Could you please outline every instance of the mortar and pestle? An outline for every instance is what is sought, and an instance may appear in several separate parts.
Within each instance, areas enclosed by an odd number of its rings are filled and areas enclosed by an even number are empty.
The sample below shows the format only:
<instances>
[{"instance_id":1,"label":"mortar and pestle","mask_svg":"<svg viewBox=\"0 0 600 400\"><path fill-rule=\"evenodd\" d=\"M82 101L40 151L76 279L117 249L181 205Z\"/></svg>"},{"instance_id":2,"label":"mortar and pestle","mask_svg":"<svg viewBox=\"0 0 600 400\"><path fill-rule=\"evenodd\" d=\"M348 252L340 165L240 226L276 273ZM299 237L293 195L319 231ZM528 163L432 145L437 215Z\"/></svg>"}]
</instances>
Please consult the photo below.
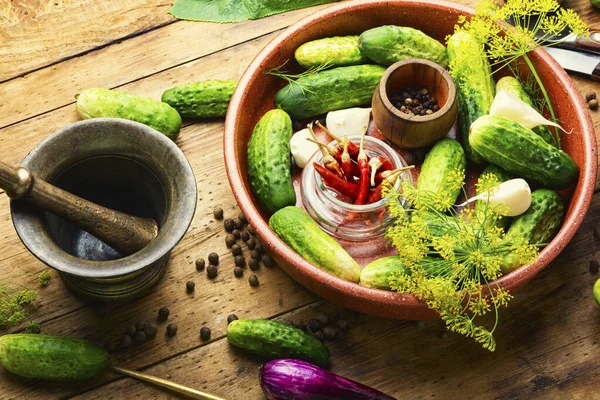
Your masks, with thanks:
<instances>
[{"instance_id":1,"label":"mortar and pestle","mask_svg":"<svg viewBox=\"0 0 600 400\"><path fill-rule=\"evenodd\" d=\"M37 145L17 169L0 162L0 186L11 198L11 212L14 226L21 240L33 255L56 270L71 290L88 299L103 301L121 301L143 296L164 274L170 252L187 231L195 211L197 194L195 178L189 163L180 149L166 136L143 124L121 119L100 118L78 122L59 130Z\"/></svg>"}]
</instances>

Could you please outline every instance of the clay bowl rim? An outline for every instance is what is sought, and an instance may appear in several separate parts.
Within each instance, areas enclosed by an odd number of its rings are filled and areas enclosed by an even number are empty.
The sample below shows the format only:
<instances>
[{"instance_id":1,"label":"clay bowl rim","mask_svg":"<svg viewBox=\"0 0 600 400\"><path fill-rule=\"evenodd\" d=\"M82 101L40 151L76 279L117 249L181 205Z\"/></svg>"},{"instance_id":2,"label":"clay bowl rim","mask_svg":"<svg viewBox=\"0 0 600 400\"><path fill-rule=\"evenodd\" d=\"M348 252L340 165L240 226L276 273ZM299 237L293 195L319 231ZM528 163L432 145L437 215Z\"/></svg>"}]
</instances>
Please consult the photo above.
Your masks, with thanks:
<instances>
[{"instance_id":1,"label":"clay bowl rim","mask_svg":"<svg viewBox=\"0 0 600 400\"><path fill-rule=\"evenodd\" d=\"M412 58L397 62L388 67L381 79L378 85L377 89L382 102L387 112L406 123L417 123L422 124L440 119L452 110L456 101L456 87L454 82L448 71L436 63L428 60L417 58ZM436 112L426 116L415 115L411 116L401 111L393 105L389 99L387 91L387 84L390 77L399 69L412 64L425 65L434 69L437 74L441 75L448 86L448 97L443 107Z\"/></svg>"},{"instance_id":2,"label":"clay bowl rim","mask_svg":"<svg viewBox=\"0 0 600 400\"><path fill-rule=\"evenodd\" d=\"M245 111L239 108L246 97L246 87L253 82L262 70L262 65L279 46L288 41L297 33L311 26L322 22L346 11L359 11L364 8L385 6L390 2L382 0L373 0L367 1L358 0L337 4L317 12L294 23L277 36L261 50L243 74L232 97L225 122L224 143L224 151L226 170L233 193L242 211L261 239L287 264L282 267L297 280L297 276L310 280L309 290L321 291L323 285L327 285L331 297L337 294L353 301L354 308L372 309L379 308L382 312L372 314L398 318L398 315L418 315L424 318L437 318L436 314L413 295L368 288L352 282L346 281L311 264L295 252L274 234L254 203L249 188L245 187L240 164L236 156L236 145L239 135L236 128ZM590 205L595 185L597 169L597 148L593 125L590 115L578 90L571 79L558 63L543 49L537 49L529 55L537 62L548 64L555 72L554 78L562 86L574 103L574 114L578 121L582 121L583 146L585 151L584 166L580 172L581 192L579 198L571 200L573 209L558 233L533 263L521 267L495 281L499 285L507 289L518 288L526 283L551 262L573 237L580 226ZM408 0L405 4L420 4L427 7L432 7L445 11L451 10L468 15L475 14L472 8L442 0L434 4L424 0Z\"/></svg>"}]
</instances>

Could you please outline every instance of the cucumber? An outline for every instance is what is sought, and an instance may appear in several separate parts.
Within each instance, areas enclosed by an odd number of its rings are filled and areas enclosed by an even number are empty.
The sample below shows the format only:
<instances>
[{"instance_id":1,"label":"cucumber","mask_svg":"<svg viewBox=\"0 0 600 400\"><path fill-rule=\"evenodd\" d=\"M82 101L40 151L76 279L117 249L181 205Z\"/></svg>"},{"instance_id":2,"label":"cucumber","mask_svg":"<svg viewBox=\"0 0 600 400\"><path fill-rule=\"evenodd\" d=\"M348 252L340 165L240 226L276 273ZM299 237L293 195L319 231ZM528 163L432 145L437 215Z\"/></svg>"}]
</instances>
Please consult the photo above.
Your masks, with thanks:
<instances>
[{"instance_id":1,"label":"cucumber","mask_svg":"<svg viewBox=\"0 0 600 400\"><path fill-rule=\"evenodd\" d=\"M106 369L109 364L109 356L107 351L89 342L80 339L34 334L8 334L0 337L0 364L9 371L23 377L50 380L79 380L89 378Z\"/></svg>"},{"instance_id":2,"label":"cucumber","mask_svg":"<svg viewBox=\"0 0 600 400\"><path fill-rule=\"evenodd\" d=\"M293 133L290 117L283 110L270 110L261 118L255 127L248 144L247 155L247 167L251 186L256 197L263 208L271 214L286 206L296 204L296 198L291 175L290 148L290 140Z\"/></svg>"},{"instance_id":3,"label":"cucumber","mask_svg":"<svg viewBox=\"0 0 600 400\"><path fill-rule=\"evenodd\" d=\"M596 303L596 304L600 305L600 279L597 279L593 287L593 296ZM600 3L599 1L599 5L600 7Z\"/></svg>"},{"instance_id":4,"label":"cucumber","mask_svg":"<svg viewBox=\"0 0 600 400\"><path fill-rule=\"evenodd\" d=\"M490 65L481 43L471 34L463 31L459 31L451 36L447 43L447 50L450 62L450 72L456 84L459 112L458 125L461 143L464 147L467 158L476 163L483 163L483 158L472 149L469 140L470 125L480 117L489 113L495 94L495 88Z\"/></svg>"},{"instance_id":5,"label":"cucumber","mask_svg":"<svg viewBox=\"0 0 600 400\"><path fill-rule=\"evenodd\" d=\"M396 62L411 58L417 58L426 59L439 64L445 68L448 66L448 56L445 47L438 41L432 38L421 31L413 28L399 26L387 25L371 29L362 33L359 38L358 43L361 53L378 64L389 66Z\"/></svg>"},{"instance_id":6,"label":"cucumber","mask_svg":"<svg viewBox=\"0 0 600 400\"><path fill-rule=\"evenodd\" d=\"M484 170L481 175L492 175L499 184L509 180L513 178L511 174L494 164L489 164ZM474 214L477 221L483 222L485 217L486 210L488 206L487 201L483 200L476 200L474 208ZM496 221L499 228L505 229L510 220L510 217L502 217ZM476 195L481 193L479 190L476 190Z\"/></svg>"},{"instance_id":7,"label":"cucumber","mask_svg":"<svg viewBox=\"0 0 600 400\"><path fill-rule=\"evenodd\" d=\"M295 51L295 59L301 66L307 69L318 67L327 66L328 68L333 67L356 65L367 63L368 59L360 52L358 45L358 36L345 36L341 37L332 37L310 41L303 44Z\"/></svg>"},{"instance_id":8,"label":"cucumber","mask_svg":"<svg viewBox=\"0 0 600 400\"><path fill-rule=\"evenodd\" d=\"M330 356L328 348L317 339L299 329L289 325L285 325L274 321L257 319L240 319L231 322L227 328L227 339L232 345L272 359L291 358L307 361L324 367L328 364Z\"/></svg>"},{"instance_id":9,"label":"cucumber","mask_svg":"<svg viewBox=\"0 0 600 400\"><path fill-rule=\"evenodd\" d=\"M77 98L76 108L81 119L100 118L122 118L132 120L147 125L156 130L164 134L172 140L175 141L178 137L182 122L181 118L177 111L168 104L153 99L132 95L122 92L101 88L91 88L83 91Z\"/></svg>"},{"instance_id":10,"label":"cucumber","mask_svg":"<svg viewBox=\"0 0 600 400\"><path fill-rule=\"evenodd\" d=\"M573 159L569 155L547 143L541 138L530 130L513 121L496 115L492 116L488 115L481 117L472 124L469 136L469 141L474 150L485 159L524 179L533 181L544 187L552 189L567 189L578 176L579 170Z\"/></svg>"},{"instance_id":11,"label":"cucumber","mask_svg":"<svg viewBox=\"0 0 600 400\"><path fill-rule=\"evenodd\" d=\"M366 265L363 269L360 276L360 285L367 287L391 291L388 281L390 276L398 272L406 272L406 271L399 256L390 256L386 257L380 258Z\"/></svg>"},{"instance_id":12,"label":"cucumber","mask_svg":"<svg viewBox=\"0 0 600 400\"><path fill-rule=\"evenodd\" d=\"M375 90L385 71L384 67L376 65L357 65L336 68L319 72L311 75L299 78L278 91L274 100L275 107L284 110L294 119L301 119L313 117L331 111L370 104Z\"/></svg>"},{"instance_id":13,"label":"cucumber","mask_svg":"<svg viewBox=\"0 0 600 400\"><path fill-rule=\"evenodd\" d=\"M440 211L445 211L452 207L461 191L461 187L453 187L449 179L450 175L454 171L459 171L463 174L466 167L466 160L464 151L460 143L453 139L446 138L437 142L425 157L418 179L416 188L419 190L420 201L429 201L433 197L439 201L434 202L433 206Z\"/></svg>"},{"instance_id":14,"label":"cucumber","mask_svg":"<svg viewBox=\"0 0 600 400\"><path fill-rule=\"evenodd\" d=\"M222 117L226 115L230 99L237 85L237 81L233 80L209 80L200 82L190 83L172 88L164 92L161 100L177 110L182 117L198 118L213 117Z\"/></svg>"},{"instance_id":15,"label":"cucumber","mask_svg":"<svg viewBox=\"0 0 600 400\"><path fill-rule=\"evenodd\" d=\"M555 236L560 228L564 215L565 211L563 203L560 197L556 192L546 189L539 189L532 192L532 202L528 210L523 214L515 218L512 223L506 234L507 240L525 239L529 244L536 245L545 245ZM513 257L509 255L501 266L502 272L507 273L519 267L520 266Z\"/></svg>"},{"instance_id":16,"label":"cucumber","mask_svg":"<svg viewBox=\"0 0 600 400\"><path fill-rule=\"evenodd\" d=\"M341 245L319 228L316 222L304 211L297 207L285 207L272 215L269 221L269 225L275 234L303 258L320 268L346 280L358 283L361 272L360 267Z\"/></svg>"},{"instance_id":17,"label":"cucumber","mask_svg":"<svg viewBox=\"0 0 600 400\"><path fill-rule=\"evenodd\" d=\"M496 93L504 90L510 93L522 101L535 109L535 108L531 99L517 78L509 75L498 80L496 84ZM544 125L540 125L532 129L532 131L542 138L547 143L557 147L556 141L548 126Z\"/></svg>"}]
</instances>

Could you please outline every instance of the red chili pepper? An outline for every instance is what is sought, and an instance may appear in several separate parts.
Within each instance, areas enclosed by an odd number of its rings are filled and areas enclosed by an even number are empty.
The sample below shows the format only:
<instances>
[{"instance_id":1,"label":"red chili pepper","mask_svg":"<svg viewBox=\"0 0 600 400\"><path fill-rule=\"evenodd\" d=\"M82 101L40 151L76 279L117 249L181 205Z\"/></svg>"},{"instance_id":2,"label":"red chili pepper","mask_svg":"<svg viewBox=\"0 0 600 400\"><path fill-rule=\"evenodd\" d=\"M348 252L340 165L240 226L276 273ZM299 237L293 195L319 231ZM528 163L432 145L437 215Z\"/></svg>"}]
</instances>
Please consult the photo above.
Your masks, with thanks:
<instances>
[{"instance_id":1,"label":"red chili pepper","mask_svg":"<svg viewBox=\"0 0 600 400\"><path fill-rule=\"evenodd\" d=\"M359 192L358 197L355 202L356 205L363 205L367 201L369 190L369 166L368 159L364 150L364 140L365 132L362 136L361 139L358 158L358 166L360 171Z\"/></svg>"},{"instance_id":2,"label":"red chili pepper","mask_svg":"<svg viewBox=\"0 0 600 400\"><path fill-rule=\"evenodd\" d=\"M382 199L382 193L384 188L390 185L393 185L403 171L413 168L411 167L405 167L392 171L385 171L390 173L383 180L370 194L368 200L368 204L376 202Z\"/></svg>"},{"instance_id":3,"label":"red chili pepper","mask_svg":"<svg viewBox=\"0 0 600 400\"><path fill-rule=\"evenodd\" d=\"M312 128L311 124L306 126L313 137L312 141L318 145L321 152L323 156L323 163L325 167L340 178L345 180L344 175L338 162L327 150L324 146L326 146L317 140Z\"/></svg>"},{"instance_id":4,"label":"red chili pepper","mask_svg":"<svg viewBox=\"0 0 600 400\"><path fill-rule=\"evenodd\" d=\"M350 182L347 182L341 178L340 178L332 172L320 165L313 161L313 166L322 178L325 184L329 187L335 190L341 194L349 198L354 202L358 196L359 189L358 185Z\"/></svg>"},{"instance_id":5,"label":"red chili pepper","mask_svg":"<svg viewBox=\"0 0 600 400\"><path fill-rule=\"evenodd\" d=\"M414 168L414 165L410 165L412 166L403 167L396 169L385 171L378 172L375 176L375 184L378 185L386 178L398 171L402 171L409 170Z\"/></svg>"},{"instance_id":6,"label":"red chili pepper","mask_svg":"<svg viewBox=\"0 0 600 400\"><path fill-rule=\"evenodd\" d=\"M324 126L318 121L316 123L319 127L325 131L325 133L340 144L343 142L343 139L336 135L332 133ZM348 147L348 151L350 155L352 158L356 158L358 156L359 152L359 147L354 144L355 143L349 142Z\"/></svg>"},{"instance_id":7,"label":"red chili pepper","mask_svg":"<svg viewBox=\"0 0 600 400\"><path fill-rule=\"evenodd\" d=\"M379 171L387 171L392 170L394 169L394 165L392 164L390 160L389 160L384 157L380 156L372 157L374 158L378 158L381 163L381 166L379 167Z\"/></svg>"},{"instance_id":8,"label":"red chili pepper","mask_svg":"<svg viewBox=\"0 0 600 400\"><path fill-rule=\"evenodd\" d=\"M348 182L354 181L354 170L352 161L350 155L348 151L348 145L349 141L346 135L343 140L343 151L341 157L341 162L342 170Z\"/></svg>"}]
</instances>

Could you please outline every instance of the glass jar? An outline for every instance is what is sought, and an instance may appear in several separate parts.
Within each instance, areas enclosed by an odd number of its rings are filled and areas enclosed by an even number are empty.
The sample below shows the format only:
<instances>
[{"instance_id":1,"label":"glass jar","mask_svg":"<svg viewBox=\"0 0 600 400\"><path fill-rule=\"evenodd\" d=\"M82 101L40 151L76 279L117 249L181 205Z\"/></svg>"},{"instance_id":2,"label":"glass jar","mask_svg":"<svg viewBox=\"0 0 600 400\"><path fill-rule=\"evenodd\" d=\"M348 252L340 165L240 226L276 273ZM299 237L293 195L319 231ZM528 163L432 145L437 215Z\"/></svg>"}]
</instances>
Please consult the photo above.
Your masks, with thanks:
<instances>
[{"instance_id":1,"label":"glass jar","mask_svg":"<svg viewBox=\"0 0 600 400\"><path fill-rule=\"evenodd\" d=\"M371 204L363 205L355 205L344 201L342 195L326 187L313 165L313 161L322 165L322 154L318 151L310 160L304 169L301 180L301 194L304 207L311 216L324 231L337 238L352 241L363 241L378 238L384 235L386 228L391 222L387 212L387 205L388 199L383 199ZM364 145L365 152L369 157L382 156L386 158L397 168L407 166L405 160L385 142L370 136L365 136ZM401 174L394 186L394 190L398 190L404 181L413 182L411 172L407 170ZM353 136L348 139L358 145L361 136ZM335 141L329 145L337 145Z\"/></svg>"}]
</instances>

